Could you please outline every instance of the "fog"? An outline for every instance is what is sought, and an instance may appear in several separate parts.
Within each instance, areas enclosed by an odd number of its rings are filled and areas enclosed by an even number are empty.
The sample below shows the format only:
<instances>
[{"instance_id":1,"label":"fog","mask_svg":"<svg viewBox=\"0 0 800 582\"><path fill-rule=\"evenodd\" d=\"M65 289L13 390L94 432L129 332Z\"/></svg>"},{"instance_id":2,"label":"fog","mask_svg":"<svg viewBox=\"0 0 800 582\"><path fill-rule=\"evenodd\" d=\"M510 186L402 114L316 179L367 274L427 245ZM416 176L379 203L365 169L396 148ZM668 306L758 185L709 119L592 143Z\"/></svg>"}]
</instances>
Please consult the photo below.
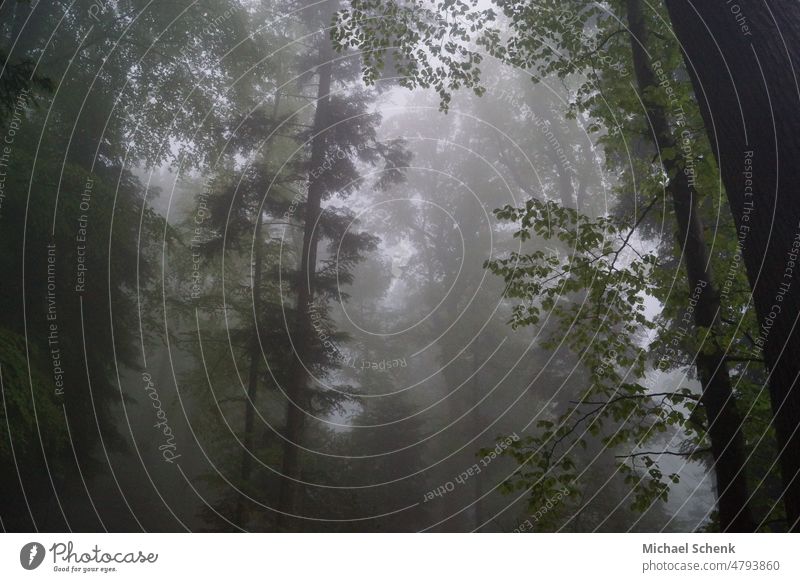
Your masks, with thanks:
<instances>
[{"instance_id":1,"label":"fog","mask_svg":"<svg viewBox=\"0 0 800 582\"><path fill-rule=\"evenodd\" d=\"M670 203L662 196L642 215L651 194L667 185L646 130L628 96L603 96L613 127L579 104L581 86L602 81L606 90L633 91L631 79L612 66L591 79L583 70L539 76L487 54L481 65L483 91L455 90L445 112L436 88L407 87L398 62L389 62L374 83L365 83L359 50L335 50L329 35L330 16L349 3L209 0L155 6L139 2L78 2L3 3L3 59L32 82L9 153L1 219L6 248L2 318L4 414L2 517L5 529L64 531L568 531L693 531L718 528L713 459L695 402L702 391L694 364L696 344L674 337L683 322L687 291ZM774 511L772 477L758 465L759 520ZM529 216L496 213L531 202ZM758 458L770 451L755 437L747 441ZM618 288L628 307L617 309L610 290ZM3 127L14 121L13 102Z\"/></svg>"}]
</instances>

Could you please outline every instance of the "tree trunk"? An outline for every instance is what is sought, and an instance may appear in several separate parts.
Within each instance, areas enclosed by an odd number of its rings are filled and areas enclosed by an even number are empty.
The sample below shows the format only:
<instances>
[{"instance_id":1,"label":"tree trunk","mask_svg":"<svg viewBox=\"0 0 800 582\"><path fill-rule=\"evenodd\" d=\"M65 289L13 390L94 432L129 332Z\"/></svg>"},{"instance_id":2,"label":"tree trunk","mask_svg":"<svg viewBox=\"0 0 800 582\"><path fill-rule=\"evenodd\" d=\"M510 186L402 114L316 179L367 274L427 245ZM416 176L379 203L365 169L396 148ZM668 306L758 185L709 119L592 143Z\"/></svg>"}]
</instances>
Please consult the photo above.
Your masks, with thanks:
<instances>
[{"instance_id":1,"label":"tree trunk","mask_svg":"<svg viewBox=\"0 0 800 582\"><path fill-rule=\"evenodd\" d=\"M293 341L295 354L287 388L288 403L280 495L280 513L278 517L279 528L285 525L290 514L296 511L297 483L300 477L299 448L302 436L304 413L303 407L307 404L308 376L305 366L313 331L309 312L313 304L318 240L318 222L321 212L321 204L324 191L324 184L319 174L315 177L310 172L304 227L295 328L296 332ZM329 108L332 73L333 49L327 33L323 32L319 53L319 80L311 146L310 169L320 168L326 157L326 133L329 123Z\"/></svg>"},{"instance_id":2,"label":"tree trunk","mask_svg":"<svg viewBox=\"0 0 800 582\"><path fill-rule=\"evenodd\" d=\"M262 223L260 213L255 230L255 256L253 268L253 295L254 329L250 340L248 382L247 397L245 403L245 416L241 473L242 486L246 486L250 478L252 469L252 453L254 416L258 387L259 365L261 353L257 330L261 299L260 295L262 264L262 245L261 237ZM240 495L237 501L236 522L243 525L245 499Z\"/></svg>"},{"instance_id":3,"label":"tree trunk","mask_svg":"<svg viewBox=\"0 0 800 582\"><path fill-rule=\"evenodd\" d=\"M800 60L800 3L784 1L760 2L740 1L736 6L737 14L726 0L687 1L665 0L674 29L680 43L735 220L759 323L759 338L767 368L784 489L783 499L790 531L799 531L800 522L800 390L796 387L800 366L800 336L795 328L800 310L800 283L795 253L800 243L800 206L796 193L800 179L800 97L796 67Z\"/></svg>"},{"instance_id":4,"label":"tree trunk","mask_svg":"<svg viewBox=\"0 0 800 582\"><path fill-rule=\"evenodd\" d=\"M678 235L686 268L690 295L699 296L693 314L697 334L703 334L703 349L696 355L695 364L702 387L701 401L708 418L708 430L714 462L720 523L721 531L752 532L757 528L748 504L749 498L745 467L746 454L741 429L742 419L737 409L725 358L725 351L716 339L720 306L720 296L711 272L708 252L704 238L704 229L699 213L697 192L676 156L663 158L663 168L669 180L666 190L672 199L678 227ZM647 26L643 17L640 0L627 0L628 23L630 31L634 71L640 95L645 105L652 131L652 138L660 153L666 150L679 151L678 145L672 135L664 108L648 97L649 92L657 89L658 84L647 55Z\"/></svg>"},{"instance_id":5,"label":"tree trunk","mask_svg":"<svg viewBox=\"0 0 800 582\"><path fill-rule=\"evenodd\" d=\"M264 243L262 239L263 213L259 208L254 231L254 257L252 281L253 315L253 331L250 339L248 381L247 398L245 404L245 416L243 440L243 449L241 469L241 478L243 486L249 481L252 471L252 454L254 418L256 401L258 394L258 381L262 355L258 331L262 300L261 293L261 286L263 266L263 249ZM242 495L238 497L236 508L236 522L243 525L245 501ZM277 119L281 99L280 92L276 91L272 118ZM272 140L270 139L265 144L267 148Z\"/></svg>"}]
</instances>

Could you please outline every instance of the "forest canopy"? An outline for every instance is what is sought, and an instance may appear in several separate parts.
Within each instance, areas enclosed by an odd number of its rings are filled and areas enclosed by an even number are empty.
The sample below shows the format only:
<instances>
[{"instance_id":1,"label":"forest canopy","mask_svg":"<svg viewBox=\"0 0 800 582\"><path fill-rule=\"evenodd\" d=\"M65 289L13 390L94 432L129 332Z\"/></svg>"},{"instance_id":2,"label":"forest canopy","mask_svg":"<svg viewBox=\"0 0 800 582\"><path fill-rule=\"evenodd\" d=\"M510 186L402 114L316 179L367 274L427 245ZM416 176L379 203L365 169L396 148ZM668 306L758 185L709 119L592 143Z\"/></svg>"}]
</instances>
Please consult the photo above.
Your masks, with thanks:
<instances>
[{"instance_id":1,"label":"forest canopy","mask_svg":"<svg viewBox=\"0 0 800 582\"><path fill-rule=\"evenodd\" d=\"M4 531L515 532L791 532L800 529L800 205L792 193L800 181L800 93L792 64L800 61L800 7L786 2L733 14L724 1L565 0L118 0L0 1L0 223L2 284L0 288L0 522Z\"/></svg>"}]
</instances>

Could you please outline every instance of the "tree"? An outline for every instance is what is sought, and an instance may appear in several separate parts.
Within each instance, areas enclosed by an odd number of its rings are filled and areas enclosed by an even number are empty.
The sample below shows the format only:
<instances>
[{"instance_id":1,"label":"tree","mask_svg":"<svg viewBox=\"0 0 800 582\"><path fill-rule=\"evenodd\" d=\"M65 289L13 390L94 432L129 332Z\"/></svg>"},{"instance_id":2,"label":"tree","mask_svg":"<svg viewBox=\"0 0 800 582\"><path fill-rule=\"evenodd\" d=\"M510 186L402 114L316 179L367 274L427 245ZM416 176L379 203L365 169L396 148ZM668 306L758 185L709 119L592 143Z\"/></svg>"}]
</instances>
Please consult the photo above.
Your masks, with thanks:
<instances>
[{"instance_id":1,"label":"tree","mask_svg":"<svg viewBox=\"0 0 800 582\"><path fill-rule=\"evenodd\" d=\"M306 168L307 192L302 211L303 236L296 285L295 321L291 341L295 353L286 387L287 417L280 498L281 515L278 526L285 526L286 519L296 511L301 467L300 457L304 419L311 409L313 398L331 394L312 364L315 352L331 355L324 339L314 330L314 313L326 314L326 302L335 295L334 290L339 281L347 282L345 275L360 258L361 251L373 248L375 239L371 234L348 231L349 218L323 208L323 201L337 195L344 198L362 183L358 163L383 164L383 173L376 186L383 187L403 178L400 169L409 162L401 142L383 144L378 141L375 128L381 117L366 110L372 95L345 85L352 74L347 60L335 59L329 36L323 28L313 60L317 83L314 114L307 140L310 151ZM339 3L332 1L320 6L309 6L306 16L311 26L326 26ZM332 255L319 262L319 241L325 237L331 242ZM337 95L337 83L342 85L344 95ZM335 228L324 228L329 223Z\"/></svg>"},{"instance_id":2,"label":"tree","mask_svg":"<svg viewBox=\"0 0 800 582\"><path fill-rule=\"evenodd\" d=\"M800 120L796 114L800 101L795 66L800 56L800 5L788 2L742 3L743 18L731 12L729 4L721 0L697 3L680 0L666 0L667 8L689 72L740 237L741 247L759 321L756 354L766 359L784 488L783 497L790 532L800 530L800 359L794 356L800 351L800 332L796 329L800 312L800 273L795 262L800 244L800 207L794 194L800 177Z\"/></svg>"},{"instance_id":3,"label":"tree","mask_svg":"<svg viewBox=\"0 0 800 582\"><path fill-rule=\"evenodd\" d=\"M210 131L197 132L205 111L226 112L229 102L222 98L230 70L219 63L228 48L223 31L209 32L204 52L182 55L183 43L208 29L207 17L219 15L219 2L172 2L160 6L138 1L111 4L95 20L80 17L81 7L63 0L46 3L3 2L0 8L2 74L0 117L8 151L3 151L3 187L18 194L3 198L0 234L5 251L0 264L10 275L0 291L4 308L0 317L7 419L18 413L18 454L30 452L30 466L20 468L19 488L9 479L14 494L3 493L2 512L5 528L23 530L50 529L144 528L130 494L120 484L121 471L115 455L132 445L123 416L135 401L148 407L151 399L142 395L140 379L150 376L144 360L158 322L158 239L168 248L175 242L172 229L149 205L156 193L140 179L142 167L171 161L179 150L196 163L221 142L210 114ZM234 28L242 23L238 3L232 3L225 23ZM92 495L116 509L102 516L93 507ZM30 513L17 502L26 492L32 493ZM123 384L136 381L136 398L125 395ZM210 77L193 92L199 70ZM166 466L158 449L146 458ZM184 11L180 26L169 26ZM29 98L7 101L26 92ZM147 469L143 460L133 471ZM154 51L156 37L164 43ZM145 436L150 443L155 430Z\"/></svg>"},{"instance_id":4,"label":"tree","mask_svg":"<svg viewBox=\"0 0 800 582\"><path fill-rule=\"evenodd\" d=\"M664 172L669 179L665 190L672 200L678 227L676 237L680 244L686 268L688 286L696 300L693 318L695 327L702 333L706 331L706 343L696 356L697 372L702 384L702 403L708 416L708 429L715 463L720 523L722 531L753 532L756 526L749 507L749 493L746 481L744 440L742 436L742 421L733 391L726 359L726 348L720 343L718 330L721 316L720 291L710 267L711 263L705 240L705 230L700 213L700 195L695 189L693 175L677 154L680 147L673 135L665 108L652 95L659 85L648 55L648 27L639 0L627 0L626 7L634 73L650 124L655 145L662 154Z\"/></svg>"}]
</instances>

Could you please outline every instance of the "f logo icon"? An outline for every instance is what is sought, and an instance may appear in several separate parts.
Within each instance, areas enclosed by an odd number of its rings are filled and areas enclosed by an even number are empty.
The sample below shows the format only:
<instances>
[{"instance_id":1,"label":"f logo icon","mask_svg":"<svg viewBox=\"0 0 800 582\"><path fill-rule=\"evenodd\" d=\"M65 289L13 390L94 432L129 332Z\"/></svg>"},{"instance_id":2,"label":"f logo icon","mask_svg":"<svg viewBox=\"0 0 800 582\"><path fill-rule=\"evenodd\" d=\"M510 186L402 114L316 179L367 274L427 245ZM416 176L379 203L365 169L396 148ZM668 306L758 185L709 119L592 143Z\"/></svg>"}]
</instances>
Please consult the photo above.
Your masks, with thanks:
<instances>
[{"instance_id":1,"label":"f logo icon","mask_svg":"<svg viewBox=\"0 0 800 582\"><path fill-rule=\"evenodd\" d=\"M30 542L23 546L20 552L20 562L23 568L27 570L32 570L41 565L45 557L45 549L42 544L35 542Z\"/></svg>"}]
</instances>

